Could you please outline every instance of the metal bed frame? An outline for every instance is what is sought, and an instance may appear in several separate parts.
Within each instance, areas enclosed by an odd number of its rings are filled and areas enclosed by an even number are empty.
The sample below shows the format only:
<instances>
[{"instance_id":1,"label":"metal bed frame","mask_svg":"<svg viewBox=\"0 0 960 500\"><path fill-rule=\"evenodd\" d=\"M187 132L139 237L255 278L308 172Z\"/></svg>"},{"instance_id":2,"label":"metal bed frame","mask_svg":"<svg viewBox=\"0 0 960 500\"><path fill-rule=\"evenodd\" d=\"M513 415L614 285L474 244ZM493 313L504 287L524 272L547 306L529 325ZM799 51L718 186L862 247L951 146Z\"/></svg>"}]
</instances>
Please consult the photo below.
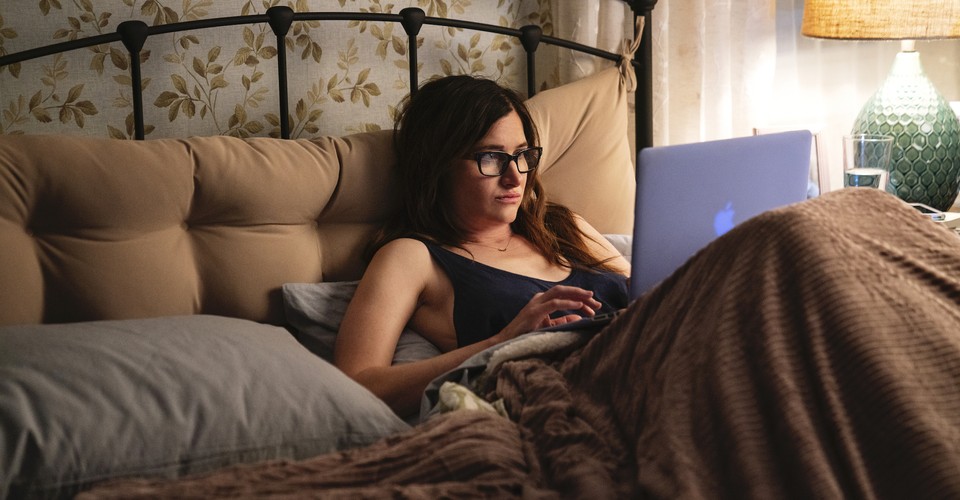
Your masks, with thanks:
<instances>
[{"instance_id":1,"label":"metal bed frame","mask_svg":"<svg viewBox=\"0 0 960 500\"><path fill-rule=\"evenodd\" d=\"M57 43L0 56L0 67L46 56L103 44L121 42L130 54L130 67L135 139L144 140L144 119L141 84L140 52L147 38L153 35L226 26L267 23L277 37L280 137L286 139L290 137L289 125L286 50L286 34L294 21L375 21L400 23L409 39L410 88L415 90L418 86L416 38L423 24L464 29L517 37L526 53L527 85L527 97L535 95L535 57L540 42L618 62L623 56L566 40L543 35L540 26L529 25L514 29L489 24L426 16L423 10L415 7L405 8L397 14L331 12L295 12L287 6L270 7L264 14L214 18L152 26L138 20L119 23L115 32ZM622 0L629 5L634 14L645 18L640 47L632 64L637 77L636 104L636 150L652 146L652 89L650 17L657 0Z\"/></svg>"}]
</instances>

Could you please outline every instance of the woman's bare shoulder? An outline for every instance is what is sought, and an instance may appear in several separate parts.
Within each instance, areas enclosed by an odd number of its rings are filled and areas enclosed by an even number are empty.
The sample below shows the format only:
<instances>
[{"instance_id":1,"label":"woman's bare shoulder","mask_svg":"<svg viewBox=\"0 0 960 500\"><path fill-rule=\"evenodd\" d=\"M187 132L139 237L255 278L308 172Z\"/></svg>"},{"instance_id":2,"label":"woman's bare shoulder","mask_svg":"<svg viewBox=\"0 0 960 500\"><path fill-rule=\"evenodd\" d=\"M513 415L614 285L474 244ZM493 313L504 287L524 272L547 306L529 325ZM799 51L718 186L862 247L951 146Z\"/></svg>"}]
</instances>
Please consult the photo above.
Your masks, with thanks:
<instances>
[{"instance_id":1,"label":"woman's bare shoulder","mask_svg":"<svg viewBox=\"0 0 960 500\"><path fill-rule=\"evenodd\" d=\"M384 255L394 258L401 257L411 257L415 258L419 256L425 256L429 254L426 245L422 241L412 238L398 238L390 241L385 244L377 251L375 255Z\"/></svg>"},{"instance_id":2,"label":"woman's bare shoulder","mask_svg":"<svg viewBox=\"0 0 960 500\"><path fill-rule=\"evenodd\" d=\"M388 267L397 267L411 271L422 266L426 266L430 264L430 257L426 245L421 241L411 238L399 238L390 241L377 250L371 262L371 267L375 268Z\"/></svg>"}]
</instances>

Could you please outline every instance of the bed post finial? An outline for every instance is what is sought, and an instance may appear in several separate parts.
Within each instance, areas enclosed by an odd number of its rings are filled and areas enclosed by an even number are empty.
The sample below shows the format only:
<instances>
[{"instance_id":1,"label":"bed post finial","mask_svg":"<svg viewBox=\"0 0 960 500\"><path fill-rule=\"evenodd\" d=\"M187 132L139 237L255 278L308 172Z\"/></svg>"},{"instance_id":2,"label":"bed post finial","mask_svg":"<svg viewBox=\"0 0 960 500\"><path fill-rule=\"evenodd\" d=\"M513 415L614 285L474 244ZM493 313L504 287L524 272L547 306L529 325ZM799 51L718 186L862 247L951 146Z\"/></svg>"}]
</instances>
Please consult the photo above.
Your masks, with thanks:
<instances>
[{"instance_id":1,"label":"bed post finial","mask_svg":"<svg viewBox=\"0 0 960 500\"><path fill-rule=\"evenodd\" d=\"M401 23L405 31L408 35L417 36L425 20L425 13L422 9L414 7L405 8L400 11Z\"/></svg>"},{"instance_id":2,"label":"bed post finial","mask_svg":"<svg viewBox=\"0 0 960 500\"><path fill-rule=\"evenodd\" d=\"M269 24L275 35L280 36L286 36L293 21L294 12L290 7L282 6L275 6L267 9L266 14L269 20Z\"/></svg>"},{"instance_id":3,"label":"bed post finial","mask_svg":"<svg viewBox=\"0 0 960 500\"><path fill-rule=\"evenodd\" d=\"M122 42L130 53L140 53L148 35L148 27L143 21L133 20L121 22L116 29L117 33L120 34Z\"/></svg>"},{"instance_id":4,"label":"bed post finial","mask_svg":"<svg viewBox=\"0 0 960 500\"><path fill-rule=\"evenodd\" d=\"M134 137L138 140L144 139L144 127L142 93L142 81L140 63L140 54L148 34L148 27L144 22L137 20L121 22L116 29L117 33L121 36L121 40L130 55L130 69L134 126Z\"/></svg>"},{"instance_id":5,"label":"bed post finial","mask_svg":"<svg viewBox=\"0 0 960 500\"><path fill-rule=\"evenodd\" d=\"M527 88L528 98L534 96L536 92L535 61L535 54L541 39L542 33L541 27L536 25L525 25L520 28L521 33L519 37L521 43L527 55Z\"/></svg>"},{"instance_id":6,"label":"bed post finial","mask_svg":"<svg viewBox=\"0 0 960 500\"><path fill-rule=\"evenodd\" d=\"M277 39L278 90L279 100L280 138L290 139L288 104L288 95L286 53L286 36L293 21L294 12L290 7L282 6L275 6L267 9L268 22Z\"/></svg>"},{"instance_id":7,"label":"bed post finial","mask_svg":"<svg viewBox=\"0 0 960 500\"><path fill-rule=\"evenodd\" d=\"M418 73L417 68L418 64L417 55L417 36L426 18L425 13L422 9L414 7L405 8L400 11L401 20L401 24L408 37L408 56L409 70L410 90L411 94L415 93L418 87Z\"/></svg>"},{"instance_id":8,"label":"bed post finial","mask_svg":"<svg viewBox=\"0 0 960 500\"><path fill-rule=\"evenodd\" d=\"M658 0L625 0L634 12L635 14L642 15L646 14L653 10Z\"/></svg>"}]
</instances>

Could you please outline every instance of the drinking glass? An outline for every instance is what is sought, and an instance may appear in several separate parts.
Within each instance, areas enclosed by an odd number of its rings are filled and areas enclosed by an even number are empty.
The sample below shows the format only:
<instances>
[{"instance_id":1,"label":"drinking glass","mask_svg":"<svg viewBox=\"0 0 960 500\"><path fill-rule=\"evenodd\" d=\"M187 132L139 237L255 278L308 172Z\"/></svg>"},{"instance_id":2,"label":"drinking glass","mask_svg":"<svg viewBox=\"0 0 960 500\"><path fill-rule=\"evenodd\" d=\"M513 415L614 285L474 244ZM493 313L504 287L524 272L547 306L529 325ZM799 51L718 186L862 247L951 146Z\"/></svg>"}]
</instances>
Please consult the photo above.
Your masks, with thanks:
<instances>
[{"instance_id":1,"label":"drinking glass","mask_svg":"<svg viewBox=\"0 0 960 500\"><path fill-rule=\"evenodd\" d=\"M893 136L874 134L852 134L843 137L844 168L844 187L867 187L885 189L889 178L889 170L893 146Z\"/></svg>"}]
</instances>

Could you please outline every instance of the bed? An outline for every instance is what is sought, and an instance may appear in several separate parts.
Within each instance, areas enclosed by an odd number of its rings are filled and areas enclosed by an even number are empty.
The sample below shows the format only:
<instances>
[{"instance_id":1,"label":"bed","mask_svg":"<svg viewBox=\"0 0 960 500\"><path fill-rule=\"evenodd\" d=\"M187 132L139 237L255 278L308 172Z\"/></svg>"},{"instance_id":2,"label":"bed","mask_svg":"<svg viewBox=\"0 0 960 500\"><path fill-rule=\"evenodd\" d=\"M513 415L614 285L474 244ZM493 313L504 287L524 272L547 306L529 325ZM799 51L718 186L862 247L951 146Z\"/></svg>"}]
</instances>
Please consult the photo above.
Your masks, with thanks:
<instances>
[{"instance_id":1,"label":"bed","mask_svg":"<svg viewBox=\"0 0 960 500\"><path fill-rule=\"evenodd\" d=\"M960 494L960 239L890 196L875 190L842 191L761 215L716 240L597 335L562 332L528 335L475 356L428 387L418 419L405 421L327 362L340 317L363 270L362 249L392 206L389 129L295 139L279 119L274 137L197 136L151 139L142 103L133 105L128 140L70 134L7 134L0 137L0 242L0 497L156 498L271 497L375 498L607 498L946 497ZM634 149L650 146L649 30L620 54L603 53L616 64L581 80L546 90L528 84L529 105L544 142L543 179L550 197L569 206L620 245L632 226ZM287 28L328 16L276 7L265 14L215 20L211 26L267 22L282 45ZM122 43L136 62L145 36L176 28L133 23L95 43ZM403 363L435 352L411 330L402 337L393 362ZM416 41L418 23L449 22L407 9L375 19L401 24ZM540 36L535 28L495 29L521 38L525 49L563 40ZM0 56L5 67L76 45ZM141 101L138 64L130 65L133 102ZM640 20L649 16L655 2L631 2ZM637 90L636 124L628 121L628 96ZM291 113L281 90L278 116ZM340 22L367 13L329 16Z\"/></svg>"}]
</instances>

